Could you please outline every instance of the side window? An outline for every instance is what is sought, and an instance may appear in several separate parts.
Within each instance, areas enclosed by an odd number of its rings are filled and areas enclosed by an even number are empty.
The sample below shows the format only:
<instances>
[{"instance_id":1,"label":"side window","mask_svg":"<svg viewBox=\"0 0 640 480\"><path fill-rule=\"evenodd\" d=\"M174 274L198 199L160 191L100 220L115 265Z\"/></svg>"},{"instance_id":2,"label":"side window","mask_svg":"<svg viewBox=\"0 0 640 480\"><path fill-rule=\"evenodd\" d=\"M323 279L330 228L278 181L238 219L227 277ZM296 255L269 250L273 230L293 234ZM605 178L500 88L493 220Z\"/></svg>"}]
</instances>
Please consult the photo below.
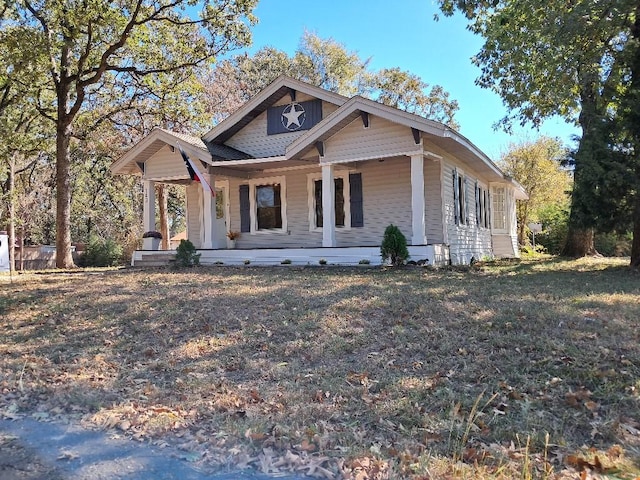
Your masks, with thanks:
<instances>
[{"instance_id":1,"label":"side window","mask_svg":"<svg viewBox=\"0 0 640 480\"><path fill-rule=\"evenodd\" d=\"M505 187L493 187L492 202L492 225L495 230L506 230L506 192Z\"/></svg>"},{"instance_id":2,"label":"side window","mask_svg":"<svg viewBox=\"0 0 640 480\"><path fill-rule=\"evenodd\" d=\"M335 196L334 200L335 208L335 226L340 227L345 227L345 203L344 180L343 178L334 178L335 188ZM313 182L314 188L314 226L320 229L323 225L322 187L322 180L316 180Z\"/></svg>"}]
</instances>

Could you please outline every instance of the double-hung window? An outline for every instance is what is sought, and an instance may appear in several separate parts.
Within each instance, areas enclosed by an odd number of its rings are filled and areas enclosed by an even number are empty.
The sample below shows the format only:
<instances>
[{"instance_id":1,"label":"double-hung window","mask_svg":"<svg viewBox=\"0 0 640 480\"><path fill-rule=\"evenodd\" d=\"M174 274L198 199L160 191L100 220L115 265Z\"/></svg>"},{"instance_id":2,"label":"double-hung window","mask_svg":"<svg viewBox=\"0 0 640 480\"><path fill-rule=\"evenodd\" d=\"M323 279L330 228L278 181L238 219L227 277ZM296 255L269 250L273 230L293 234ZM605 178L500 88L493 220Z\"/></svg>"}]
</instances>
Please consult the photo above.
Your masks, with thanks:
<instances>
[{"instance_id":1,"label":"double-hung window","mask_svg":"<svg viewBox=\"0 0 640 480\"><path fill-rule=\"evenodd\" d=\"M266 178L253 180L246 184L239 185L240 220L241 232L257 233L262 232L274 232L287 233L286 202L286 185L284 176Z\"/></svg>"},{"instance_id":2,"label":"double-hung window","mask_svg":"<svg viewBox=\"0 0 640 480\"><path fill-rule=\"evenodd\" d=\"M267 185L256 185L255 190L256 217L258 230L265 230L282 229L282 211L281 188L281 184L271 184Z\"/></svg>"},{"instance_id":3,"label":"double-hung window","mask_svg":"<svg viewBox=\"0 0 640 480\"><path fill-rule=\"evenodd\" d=\"M334 175L334 196L335 218L335 226L339 228L347 228L351 227L349 183L347 174L342 174ZM311 231L323 228L323 191L322 186L323 182L321 176L316 174L311 174L308 178L309 204L309 222Z\"/></svg>"}]
</instances>

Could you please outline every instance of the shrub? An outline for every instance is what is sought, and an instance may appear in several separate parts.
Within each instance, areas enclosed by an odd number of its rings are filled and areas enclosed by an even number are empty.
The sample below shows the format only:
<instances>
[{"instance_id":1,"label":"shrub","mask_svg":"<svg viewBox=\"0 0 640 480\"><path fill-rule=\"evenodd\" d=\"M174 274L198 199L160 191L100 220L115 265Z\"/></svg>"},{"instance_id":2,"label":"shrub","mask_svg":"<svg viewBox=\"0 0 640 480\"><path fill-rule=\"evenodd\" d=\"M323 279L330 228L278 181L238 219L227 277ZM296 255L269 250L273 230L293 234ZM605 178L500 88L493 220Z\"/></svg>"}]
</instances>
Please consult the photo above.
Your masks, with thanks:
<instances>
[{"instance_id":1,"label":"shrub","mask_svg":"<svg viewBox=\"0 0 640 480\"><path fill-rule=\"evenodd\" d=\"M181 240L181 241L176 250L175 265L179 267L191 267L195 265L199 265L200 254L196 254L196 249L192 242L188 240Z\"/></svg>"},{"instance_id":2,"label":"shrub","mask_svg":"<svg viewBox=\"0 0 640 480\"><path fill-rule=\"evenodd\" d=\"M396 225L391 224L385 229L383 241L381 247L381 254L383 262L389 260L392 265L396 266L403 265L404 263L409 257L406 238Z\"/></svg>"},{"instance_id":3,"label":"shrub","mask_svg":"<svg viewBox=\"0 0 640 480\"><path fill-rule=\"evenodd\" d=\"M286 265L292 264L292 261L289 259L285 259L281 261L281 264Z\"/></svg>"},{"instance_id":4,"label":"shrub","mask_svg":"<svg viewBox=\"0 0 640 480\"><path fill-rule=\"evenodd\" d=\"M322 257L319 261L320 266L321 265L325 265L327 264L327 260L323 258Z\"/></svg>"},{"instance_id":5,"label":"shrub","mask_svg":"<svg viewBox=\"0 0 640 480\"><path fill-rule=\"evenodd\" d=\"M81 255L78 261L80 267L105 267L118 265L121 261L123 251L121 246L115 243L115 241L93 236L90 240L83 255Z\"/></svg>"},{"instance_id":6,"label":"shrub","mask_svg":"<svg viewBox=\"0 0 640 480\"><path fill-rule=\"evenodd\" d=\"M543 232L535 235L536 249L538 251L538 245L542 245L548 254L556 255L560 253L565 244L568 230L568 223L569 213L567 209L561 206L555 205L550 205L539 212L539 220L543 225Z\"/></svg>"}]
</instances>

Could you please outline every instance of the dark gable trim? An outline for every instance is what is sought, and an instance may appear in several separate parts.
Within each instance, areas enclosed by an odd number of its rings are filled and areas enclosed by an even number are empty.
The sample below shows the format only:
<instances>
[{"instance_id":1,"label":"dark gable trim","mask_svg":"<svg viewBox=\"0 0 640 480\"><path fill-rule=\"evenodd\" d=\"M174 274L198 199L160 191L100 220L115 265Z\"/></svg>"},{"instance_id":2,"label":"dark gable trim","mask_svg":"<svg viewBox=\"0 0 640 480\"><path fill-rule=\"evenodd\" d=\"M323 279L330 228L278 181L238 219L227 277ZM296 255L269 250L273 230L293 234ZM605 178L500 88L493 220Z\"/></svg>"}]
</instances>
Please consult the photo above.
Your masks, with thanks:
<instances>
[{"instance_id":1,"label":"dark gable trim","mask_svg":"<svg viewBox=\"0 0 640 480\"><path fill-rule=\"evenodd\" d=\"M365 128L369 128L369 114L366 112L362 111L361 114L361 118L363 123L363 127Z\"/></svg>"},{"instance_id":2,"label":"dark gable trim","mask_svg":"<svg viewBox=\"0 0 640 480\"><path fill-rule=\"evenodd\" d=\"M415 144L418 145L420 144L420 132L418 129L412 128L412 132Z\"/></svg>"}]
</instances>

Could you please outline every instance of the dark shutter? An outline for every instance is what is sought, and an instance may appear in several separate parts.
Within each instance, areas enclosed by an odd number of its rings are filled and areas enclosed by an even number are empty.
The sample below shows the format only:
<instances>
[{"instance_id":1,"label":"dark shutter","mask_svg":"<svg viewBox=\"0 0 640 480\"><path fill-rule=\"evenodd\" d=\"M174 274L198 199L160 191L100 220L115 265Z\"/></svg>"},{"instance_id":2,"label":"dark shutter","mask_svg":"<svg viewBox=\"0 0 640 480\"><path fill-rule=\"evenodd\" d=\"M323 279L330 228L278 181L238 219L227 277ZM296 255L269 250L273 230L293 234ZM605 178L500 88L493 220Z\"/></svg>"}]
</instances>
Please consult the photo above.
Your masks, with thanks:
<instances>
[{"instance_id":1,"label":"dark shutter","mask_svg":"<svg viewBox=\"0 0 640 480\"><path fill-rule=\"evenodd\" d=\"M459 191L458 176L457 169L454 169L452 174L453 180L453 194L454 212L454 216L455 224L458 225L459 223L459 200L458 202Z\"/></svg>"},{"instance_id":2,"label":"dark shutter","mask_svg":"<svg viewBox=\"0 0 640 480\"><path fill-rule=\"evenodd\" d=\"M476 225L480 226L481 224L481 209L480 194L479 189L478 182L476 179L475 186L475 201L476 221Z\"/></svg>"},{"instance_id":3,"label":"dark shutter","mask_svg":"<svg viewBox=\"0 0 640 480\"><path fill-rule=\"evenodd\" d=\"M249 185L239 185L239 196L241 225L240 232L250 232L250 212L249 189Z\"/></svg>"},{"instance_id":4,"label":"dark shutter","mask_svg":"<svg viewBox=\"0 0 640 480\"><path fill-rule=\"evenodd\" d=\"M351 227L364 227L363 208L363 194L361 173L349 174L350 194L351 225Z\"/></svg>"},{"instance_id":5,"label":"dark shutter","mask_svg":"<svg viewBox=\"0 0 640 480\"><path fill-rule=\"evenodd\" d=\"M468 225L469 223L469 199L467 198L468 194L468 185L467 178L466 175L463 179L463 198L462 196L464 203L464 223Z\"/></svg>"}]
</instances>

